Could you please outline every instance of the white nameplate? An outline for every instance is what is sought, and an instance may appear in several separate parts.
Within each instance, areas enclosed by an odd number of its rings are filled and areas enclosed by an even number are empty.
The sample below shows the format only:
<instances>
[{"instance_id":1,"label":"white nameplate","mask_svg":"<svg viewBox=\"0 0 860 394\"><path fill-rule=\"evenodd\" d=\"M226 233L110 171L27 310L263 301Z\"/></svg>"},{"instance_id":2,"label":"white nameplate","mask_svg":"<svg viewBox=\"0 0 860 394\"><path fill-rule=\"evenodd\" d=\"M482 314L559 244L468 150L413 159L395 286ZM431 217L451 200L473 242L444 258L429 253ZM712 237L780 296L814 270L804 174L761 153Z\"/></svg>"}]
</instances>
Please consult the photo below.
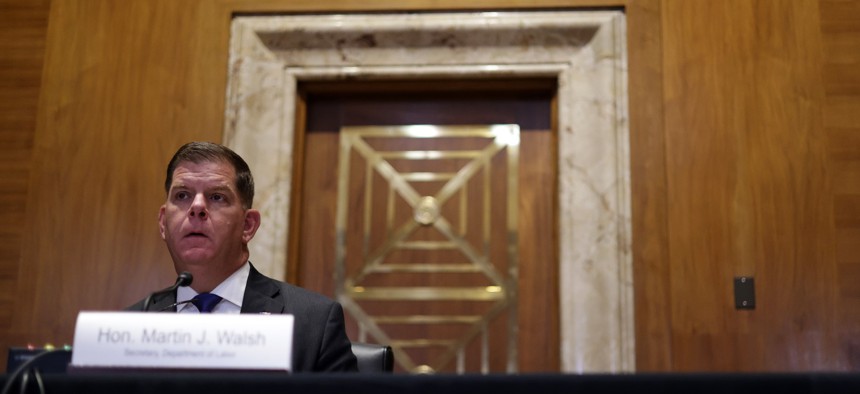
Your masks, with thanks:
<instances>
[{"instance_id":1,"label":"white nameplate","mask_svg":"<svg viewBox=\"0 0 860 394\"><path fill-rule=\"evenodd\" d=\"M143 313L139 312L80 312L77 319L71 363L71 367L122 368L198 369L274 370L291 371L291 356L294 320L293 315Z\"/></svg>"}]
</instances>

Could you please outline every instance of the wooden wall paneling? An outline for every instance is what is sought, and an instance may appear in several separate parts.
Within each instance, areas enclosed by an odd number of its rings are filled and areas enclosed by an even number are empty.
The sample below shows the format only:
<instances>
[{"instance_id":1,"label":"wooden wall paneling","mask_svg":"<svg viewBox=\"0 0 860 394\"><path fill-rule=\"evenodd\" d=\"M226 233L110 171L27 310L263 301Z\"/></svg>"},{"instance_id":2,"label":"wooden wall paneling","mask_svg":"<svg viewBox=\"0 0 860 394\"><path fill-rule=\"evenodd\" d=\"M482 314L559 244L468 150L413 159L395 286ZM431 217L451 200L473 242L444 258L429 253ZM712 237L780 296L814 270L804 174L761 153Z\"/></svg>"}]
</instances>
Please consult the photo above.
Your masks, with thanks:
<instances>
[{"instance_id":1,"label":"wooden wall paneling","mask_svg":"<svg viewBox=\"0 0 860 394\"><path fill-rule=\"evenodd\" d=\"M820 10L824 63L823 75L826 99L823 110L828 142L828 152L832 169L835 243L835 260L838 271L838 300L837 307L839 343L837 347L847 369L854 370L860 368L860 308L860 121L856 115L860 110L860 66L860 2L844 0L820 0Z\"/></svg>"},{"instance_id":2,"label":"wooden wall paneling","mask_svg":"<svg viewBox=\"0 0 860 394\"><path fill-rule=\"evenodd\" d=\"M823 101L819 27L817 2L746 1L694 2L668 0L663 2L665 107L669 220L673 350L673 369L722 371L831 369L839 365L833 342L827 337L833 328L835 271L833 264L830 189L820 107ZM756 276L757 310L734 311L732 292L732 276L751 275Z\"/></svg>"},{"instance_id":3,"label":"wooden wall paneling","mask_svg":"<svg viewBox=\"0 0 860 394\"><path fill-rule=\"evenodd\" d=\"M12 323L12 309L17 301L17 284L20 276L21 250L27 202L32 153L39 93L41 82L50 1L14 0L2 0L0 4L0 82L0 333L8 332ZM12 342L0 334L0 370L5 370L7 348Z\"/></svg>"},{"instance_id":4,"label":"wooden wall paneling","mask_svg":"<svg viewBox=\"0 0 860 394\"><path fill-rule=\"evenodd\" d=\"M519 279L519 328L518 371L526 373L542 372L547 373L561 371L561 362L559 296L559 267L555 262L559 261L558 208L558 172L556 165L558 159L556 154L546 154L548 148L557 147L557 127L546 130L521 130L519 183L520 187L519 215L519 259L518 263ZM557 104L557 95L553 100L553 104Z\"/></svg>"},{"instance_id":5,"label":"wooden wall paneling","mask_svg":"<svg viewBox=\"0 0 860 394\"><path fill-rule=\"evenodd\" d=\"M679 350L672 353L680 359L672 364L683 369L706 369L723 360L703 361L699 366L693 353L713 358L714 351L711 337L728 330L722 326L729 296L725 287L713 282L713 278L731 278L733 272L721 272L730 261L727 255L731 248L728 232L728 223L733 179L729 179L737 170L732 167L736 155L728 133L732 132L710 103L724 97L718 90L722 84L717 73L724 65L712 64L722 57L710 52L714 46L724 50L722 41L725 30L702 24L708 15L713 15L713 24L724 23L726 18L720 11L725 5L713 3L691 7L690 3L664 2L665 116L669 204L668 215L670 236L671 304L673 340ZM692 296L688 302L680 302L679 297L686 293Z\"/></svg>"},{"instance_id":6,"label":"wooden wall paneling","mask_svg":"<svg viewBox=\"0 0 860 394\"><path fill-rule=\"evenodd\" d=\"M635 305L636 371L668 371L672 368L669 279L665 147L663 119L663 77L661 0L631 2L626 8L628 37L629 98L632 212L632 246Z\"/></svg>"},{"instance_id":7,"label":"wooden wall paneling","mask_svg":"<svg viewBox=\"0 0 860 394\"><path fill-rule=\"evenodd\" d=\"M297 230L302 222L304 213L301 208L305 202L304 192L305 180L305 165L306 147L312 144L306 144L307 129L307 96L306 92L298 91L296 99L293 150L293 169L289 213L290 229L288 237L287 266L285 281L298 285L301 274L301 267L297 262L301 261L299 253L302 240L305 235ZM318 178L312 171L313 179Z\"/></svg>"},{"instance_id":8,"label":"wooden wall paneling","mask_svg":"<svg viewBox=\"0 0 860 394\"><path fill-rule=\"evenodd\" d=\"M298 0L216 0L223 9L238 13L289 13L312 12L360 12L383 11L437 11L490 10L572 8L622 7L636 2L629 0L476 0L465 2L456 0Z\"/></svg>"},{"instance_id":9,"label":"wooden wall paneling","mask_svg":"<svg viewBox=\"0 0 860 394\"><path fill-rule=\"evenodd\" d=\"M18 299L14 310L11 330L33 342L70 343L76 314L79 310L123 308L151 291L174 282L169 256L158 236L156 221L157 210L163 199L164 165L179 145L190 140L221 140L226 63L226 47L229 19L217 14L218 10L201 1L133 1L119 2L54 1L51 8L43 85L39 108L28 208Z\"/></svg>"}]
</instances>

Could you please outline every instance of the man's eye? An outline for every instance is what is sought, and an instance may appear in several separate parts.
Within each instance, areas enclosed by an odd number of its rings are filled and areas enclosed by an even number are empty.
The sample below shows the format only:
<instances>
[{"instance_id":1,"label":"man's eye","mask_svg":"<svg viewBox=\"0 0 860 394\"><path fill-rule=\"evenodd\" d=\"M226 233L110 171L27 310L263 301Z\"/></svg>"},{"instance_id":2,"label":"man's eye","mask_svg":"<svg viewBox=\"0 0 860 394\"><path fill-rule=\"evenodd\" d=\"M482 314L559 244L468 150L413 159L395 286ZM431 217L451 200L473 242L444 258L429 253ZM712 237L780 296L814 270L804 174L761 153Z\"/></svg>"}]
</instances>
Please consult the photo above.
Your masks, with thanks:
<instances>
[{"instance_id":1,"label":"man's eye","mask_svg":"<svg viewBox=\"0 0 860 394\"><path fill-rule=\"evenodd\" d=\"M217 202L224 201L225 199L223 195L219 194L214 194L210 196L210 199Z\"/></svg>"},{"instance_id":2,"label":"man's eye","mask_svg":"<svg viewBox=\"0 0 860 394\"><path fill-rule=\"evenodd\" d=\"M188 193L184 191L181 191L176 193L175 198L178 200L182 200L187 199L189 195Z\"/></svg>"}]
</instances>

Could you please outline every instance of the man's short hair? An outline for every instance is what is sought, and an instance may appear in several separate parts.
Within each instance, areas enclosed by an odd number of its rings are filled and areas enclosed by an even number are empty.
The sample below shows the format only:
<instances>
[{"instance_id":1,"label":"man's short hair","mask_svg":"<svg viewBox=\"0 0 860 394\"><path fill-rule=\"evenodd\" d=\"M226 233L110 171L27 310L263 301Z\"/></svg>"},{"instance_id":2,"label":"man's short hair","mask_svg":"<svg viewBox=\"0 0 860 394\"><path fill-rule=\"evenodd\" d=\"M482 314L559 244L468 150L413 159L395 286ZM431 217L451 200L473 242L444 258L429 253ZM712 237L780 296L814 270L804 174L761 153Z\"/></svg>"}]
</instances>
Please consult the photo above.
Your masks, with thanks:
<instances>
[{"instance_id":1,"label":"man's short hair","mask_svg":"<svg viewBox=\"0 0 860 394\"><path fill-rule=\"evenodd\" d=\"M175 169L182 162L189 162L197 164L205 162L214 162L221 161L232 165L236 173L236 185L242 205L246 209L251 209L254 196L254 183L252 174L246 162L236 153L230 149L222 145L208 142L190 142L179 148L168 164L165 182L165 192L169 194Z\"/></svg>"}]
</instances>

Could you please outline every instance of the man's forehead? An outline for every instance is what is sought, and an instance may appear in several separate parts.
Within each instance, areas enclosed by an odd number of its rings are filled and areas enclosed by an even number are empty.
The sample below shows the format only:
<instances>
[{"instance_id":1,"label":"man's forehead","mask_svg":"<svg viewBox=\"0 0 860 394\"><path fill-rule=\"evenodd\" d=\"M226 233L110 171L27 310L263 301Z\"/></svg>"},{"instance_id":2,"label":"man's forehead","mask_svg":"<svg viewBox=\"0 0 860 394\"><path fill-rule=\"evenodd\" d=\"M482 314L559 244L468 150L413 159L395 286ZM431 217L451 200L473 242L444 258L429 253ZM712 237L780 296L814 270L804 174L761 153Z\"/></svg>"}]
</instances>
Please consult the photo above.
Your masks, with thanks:
<instances>
[{"instance_id":1,"label":"man's forehead","mask_svg":"<svg viewBox=\"0 0 860 394\"><path fill-rule=\"evenodd\" d=\"M221 172L225 171L234 174L236 173L235 169L231 163L225 160L217 159L203 159L194 161L188 160L184 160L177 163L174 171L183 168L187 170L201 170L205 168L208 171L217 171Z\"/></svg>"},{"instance_id":2,"label":"man's forehead","mask_svg":"<svg viewBox=\"0 0 860 394\"><path fill-rule=\"evenodd\" d=\"M223 161L202 161L198 162L184 161L177 164L173 172L172 181L172 186L182 185L188 181L200 180L211 181L218 183L223 183L228 187L232 185L236 178L236 174L235 170L231 164Z\"/></svg>"}]
</instances>

